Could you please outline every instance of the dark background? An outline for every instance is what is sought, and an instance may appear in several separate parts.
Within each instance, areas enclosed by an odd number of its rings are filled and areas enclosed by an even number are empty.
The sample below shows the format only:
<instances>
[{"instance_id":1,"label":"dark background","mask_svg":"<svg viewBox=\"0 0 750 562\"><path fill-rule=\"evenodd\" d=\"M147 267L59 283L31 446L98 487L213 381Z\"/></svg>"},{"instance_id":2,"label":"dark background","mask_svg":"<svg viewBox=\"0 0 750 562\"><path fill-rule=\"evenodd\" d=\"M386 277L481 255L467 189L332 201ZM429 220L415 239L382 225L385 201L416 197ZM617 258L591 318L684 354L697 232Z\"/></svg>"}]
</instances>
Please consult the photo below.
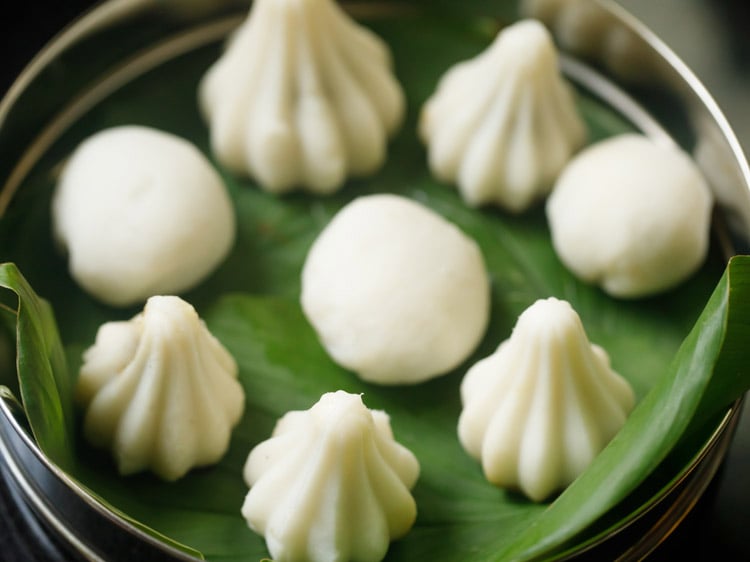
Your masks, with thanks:
<instances>
[{"instance_id":1,"label":"dark background","mask_svg":"<svg viewBox=\"0 0 750 562\"><path fill-rule=\"evenodd\" d=\"M38 50L69 22L96 3L90 0L5 0L0 7L0 96L4 94L15 77L32 58Z\"/></svg>"},{"instance_id":2,"label":"dark background","mask_svg":"<svg viewBox=\"0 0 750 562\"><path fill-rule=\"evenodd\" d=\"M746 151L750 146L750 87L750 3L746 0L620 0L621 4L645 22L681 56L706 85L728 117ZM666 543L659 548L648 560L704 559L719 560L750 560L750 413L745 412L729 455L720 474L694 511ZM6 1L0 9L0 96L4 95L15 77L43 45L79 14L94 5L93 1L79 0L38 1L34 0ZM0 560L48 560L49 552L43 541L33 534L9 500L7 489L0 483Z\"/></svg>"}]
</instances>

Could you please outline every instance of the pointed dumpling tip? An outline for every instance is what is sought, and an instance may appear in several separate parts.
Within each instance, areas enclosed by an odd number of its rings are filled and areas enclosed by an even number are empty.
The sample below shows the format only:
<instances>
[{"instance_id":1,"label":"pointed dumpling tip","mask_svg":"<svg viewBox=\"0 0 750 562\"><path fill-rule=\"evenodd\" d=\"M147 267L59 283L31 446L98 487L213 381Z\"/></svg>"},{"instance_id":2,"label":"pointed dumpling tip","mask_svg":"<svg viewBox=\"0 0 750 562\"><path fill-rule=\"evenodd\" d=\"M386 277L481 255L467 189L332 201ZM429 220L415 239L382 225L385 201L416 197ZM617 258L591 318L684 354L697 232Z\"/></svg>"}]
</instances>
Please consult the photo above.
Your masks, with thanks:
<instances>
[{"instance_id":1,"label":"pointed dumpling tip","mask_svg":"<svg viewBox=\"0 0 750 562\"><path fill-rule=\"evenodd\" d=\"M477 363L467 372L461 387L463 409L459 419L458 430L460 441L468 453L479 460L489 481L499 486L518 489L535 501L540 501L569 484L584 470L620 429L634 404L634 393L626 380L612 370L606 351L589 342L577 312L566 302L552 298L538 301L521 314L510 338L501 344L495 353Z\"/></svg>"},{"instance_id":2,"label":"pointed dumpling tip","mask_svg":"<svg viewBox=\"0 0 750 562\"><path fill-rule=\"evenodd\" d=\"M412 526L416 517L416 505L409 491L416 481L420 466L412 453L394 440L387 415L380 411L371 411L364 404L360 395L340 391L326 394L309 410L289 412L279 420L272 437L256 446L247 458L244 474L250 488L241 511L251 528L265 537L268 549L275 560L356 560L376 562L384 557L390 541L403 536Z\"/></svg>"},{"instance_id":3,"label":"pointed dumpling tip","mask_svg":"<svg viewBox=\"0 0 750 562\"><path fill-rule=\"evenodd\" d=\"M84 421L84 435L95 446L111 449L121 473L127 474L149 469L165 480L176 480L192 468L217 462L227 450L232 427L238 423L244 409L244 392L237 379L238 369L233 357L208 330L191 305L176 296L154 296L148 300L143 311L129 321L105 323L100 327L94 344L85 352L77 387L77 397L86 409Z\"/></svg>"},{"instance_id":4,"label":"pointed dumpling tip","mask_svg":"<svg viewBox=\"0 0 750 562\"><path fill-rule=\"evenodd\" d=\"M544 25L532 20L525 20L503 29L487 49L474 58L460 63L449 69L440 80L436 91L423 106L418 130L428 149L429 166L434 175L442 181L455 183L468 205L496 204L512 212L521 212L549 193L554 180L573 154L584 144L586 128L577 111L571 89L559 73L557 51Z\"/></svg>"},{"instance_id":5,"label":"pointed dumpling tip","mask_svg":"<svg viewBox=\"0 0 750 562\"><path fill-rule=\"evenodd\" d=\"M238 173L250 176L269 192L281 193L300 188L316 193L326 194L338 190L349 176L364 176L375 172L385 161L388 140L399 128L405 112L404 94L393 72L390 54L385 43L368 29L358 24L332 0L256 0L247 19L236 31L225 53L208 71L200 84L199 98L203 113L210 125L212 149L221 162Z\"/></svg>"}]
</instances>

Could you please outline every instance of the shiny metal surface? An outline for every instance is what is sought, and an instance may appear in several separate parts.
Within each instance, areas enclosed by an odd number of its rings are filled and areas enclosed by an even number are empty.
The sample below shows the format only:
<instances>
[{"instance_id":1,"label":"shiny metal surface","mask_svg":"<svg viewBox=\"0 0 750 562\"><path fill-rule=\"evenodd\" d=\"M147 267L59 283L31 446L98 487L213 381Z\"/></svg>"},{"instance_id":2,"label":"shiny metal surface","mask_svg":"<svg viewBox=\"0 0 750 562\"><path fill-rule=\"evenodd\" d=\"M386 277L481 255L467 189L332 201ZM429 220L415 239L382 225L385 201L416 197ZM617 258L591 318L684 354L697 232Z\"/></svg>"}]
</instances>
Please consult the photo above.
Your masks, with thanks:
<instances>
[{"instance_id":1,"label":"shiny metal surface","mask_svg":"<svg viewBox=\"0 0 750 562\"><path fill-rule=\"evenodd\" d=\"M624 7L647 25L689 66L711 93L729 121L746 153L750 147L750 113L747 108L750 97L750 35L746 32L750 19L750 4L744 0L723 0L719 3L699 0L619 0ZM750 411L746 406L740 416L734 440L721 469L704 498L689 517L655 553L655 560L693 559L750 560L750 543L747 539L747 530L750 523L750 453Z\"/></svg>"},{"instance_id":2,"label":"shiny metal surface","mask_svg":"<svg viewBox=\"0 0 750 562\"><path fill-rule=\"evenodd\" d=\"M149 0L111 0L90 13L40 53L0 102L0 215L40 155L64 129L101 96L147 67L190 47L200 34L224 33L247 3L239 0L165 0L157 3ZM736 245L743 249L750 245L750 195L748 189L749 172L740 145L712 98L692 73L658 38L612 2L593 3L586 0L525 0L524 7L546 21L573 62L566 63L569 74L589 88L599 88L603 97L620 100L622 113L630 116L647 133L672 139L692 153L710 181L729 218ZM91 501L80 488L48 463L15 420L10 403L0 408L0 455L36 510L51 521L85 559L116 558L119 551L102 550L105 543L130 545L133 534L138 535L137 549L142 542L157 549L157 554L139 551L138 560L165 554L135 529ZM734 411L664 505L656 506L646 530L636 527L640 541L622 546L622 559L639 559L649 553L679 523L708 485L727 449L737 416ZM467 2L479 10L493 2ZM88 517L79 514L88 509L93 511Z\"/></svg>"},{"instance_id":3,"label":"shiny metal surface","mask_svg":"<svg viewBox=\"0 0 750 562\"><path fill-rule=\"evenodd\" d=\"M4 398L0 403L0 456L3 460L3 468L21 494L31 510L59 537L65 542L76 557L86 561L97 562L109 560L137 560L145 562L156 560L196 560L190 556L155 539L110 510L46 458L39 450L25 429L18 422L14 414L14 401Z\"/></svg>"}]
</instances>

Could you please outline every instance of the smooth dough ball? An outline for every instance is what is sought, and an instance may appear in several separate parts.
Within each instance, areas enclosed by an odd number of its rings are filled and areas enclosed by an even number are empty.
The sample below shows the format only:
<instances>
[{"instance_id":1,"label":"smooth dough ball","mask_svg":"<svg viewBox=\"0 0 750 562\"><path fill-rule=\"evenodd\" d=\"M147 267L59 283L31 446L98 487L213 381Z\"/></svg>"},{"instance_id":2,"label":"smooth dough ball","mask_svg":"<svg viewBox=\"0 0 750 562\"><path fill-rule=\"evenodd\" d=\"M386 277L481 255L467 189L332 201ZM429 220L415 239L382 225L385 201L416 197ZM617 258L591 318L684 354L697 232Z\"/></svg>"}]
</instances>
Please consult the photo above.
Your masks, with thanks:
<instances>
[{"instance_id":1,"label":"smooth dough ball","mask_svg":"<svg viewBox=\"0 0 750 562\"><path fill-rule=\"evenodd\" d=\"M642 135L626 134L593 145L575 157L561 175L547 204L547 213L554 247L562 262L583 281L600 284L606 292L615 297L632 298L647 296L672 288L694 273L704 261L708 251L712 197L709 187L697 167L685 153L673 146L658 143Z\"/></svg>"},{"instance_id":2,"label":"smooth dough ball","mask_svg":"<svg viewBox=\"0 0 750 562\"><path fill-rule=\"evenodd\" d=\"M488 322L490 288L483 257L476 243L448 221L414 201L399 196L382 194L361 197L343 208L318 237L308 255L302 273L302 307L325 347L334 360L368 381L385 384L405 384L416 383L450 371L465 359L480 341Z\"/></svg>"},{"instance_id":3,"label":"smooth dough ball","mask_svg":"<svg viewBox=\"0 0 750 562\"><path fill-rule=\"evenodd\" d=\"M77 148L64 168L53 199L52 216L55 237L68 252L71 276L92 296L110 305L125 306L138 303L155 294L178 294L195 286L224 260L235 239L235 216L231 202L220 177L207 160L194 146L177 136L140 126L124 126L106 130L92 136Z\"/></svg>"}]
</instances>

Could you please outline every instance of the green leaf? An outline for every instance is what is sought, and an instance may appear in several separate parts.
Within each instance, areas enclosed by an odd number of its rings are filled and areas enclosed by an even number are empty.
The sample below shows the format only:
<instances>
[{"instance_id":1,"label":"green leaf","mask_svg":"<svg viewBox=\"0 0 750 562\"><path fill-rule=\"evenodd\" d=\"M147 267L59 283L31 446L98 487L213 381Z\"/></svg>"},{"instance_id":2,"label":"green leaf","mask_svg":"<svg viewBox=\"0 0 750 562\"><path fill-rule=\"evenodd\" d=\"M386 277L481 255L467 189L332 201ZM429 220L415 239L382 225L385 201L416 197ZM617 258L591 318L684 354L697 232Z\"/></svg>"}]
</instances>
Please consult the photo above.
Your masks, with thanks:
<instances>
[{"instance_id":1,"label":"green leaf","mask_svg":"<svg viewBox=\"0 0 750 562\"><path fill-rule=\"evenodd\" d=\"M16 317L16 357L21 397L34 437L42 450L47 456L64 469L70 469L74 466L73 433L72 380L69 376L63 349L52 309L49 303L39 298L13 263L0 264L0 286L13 292L17 296Z\"/></svg>"}]
</instances>

